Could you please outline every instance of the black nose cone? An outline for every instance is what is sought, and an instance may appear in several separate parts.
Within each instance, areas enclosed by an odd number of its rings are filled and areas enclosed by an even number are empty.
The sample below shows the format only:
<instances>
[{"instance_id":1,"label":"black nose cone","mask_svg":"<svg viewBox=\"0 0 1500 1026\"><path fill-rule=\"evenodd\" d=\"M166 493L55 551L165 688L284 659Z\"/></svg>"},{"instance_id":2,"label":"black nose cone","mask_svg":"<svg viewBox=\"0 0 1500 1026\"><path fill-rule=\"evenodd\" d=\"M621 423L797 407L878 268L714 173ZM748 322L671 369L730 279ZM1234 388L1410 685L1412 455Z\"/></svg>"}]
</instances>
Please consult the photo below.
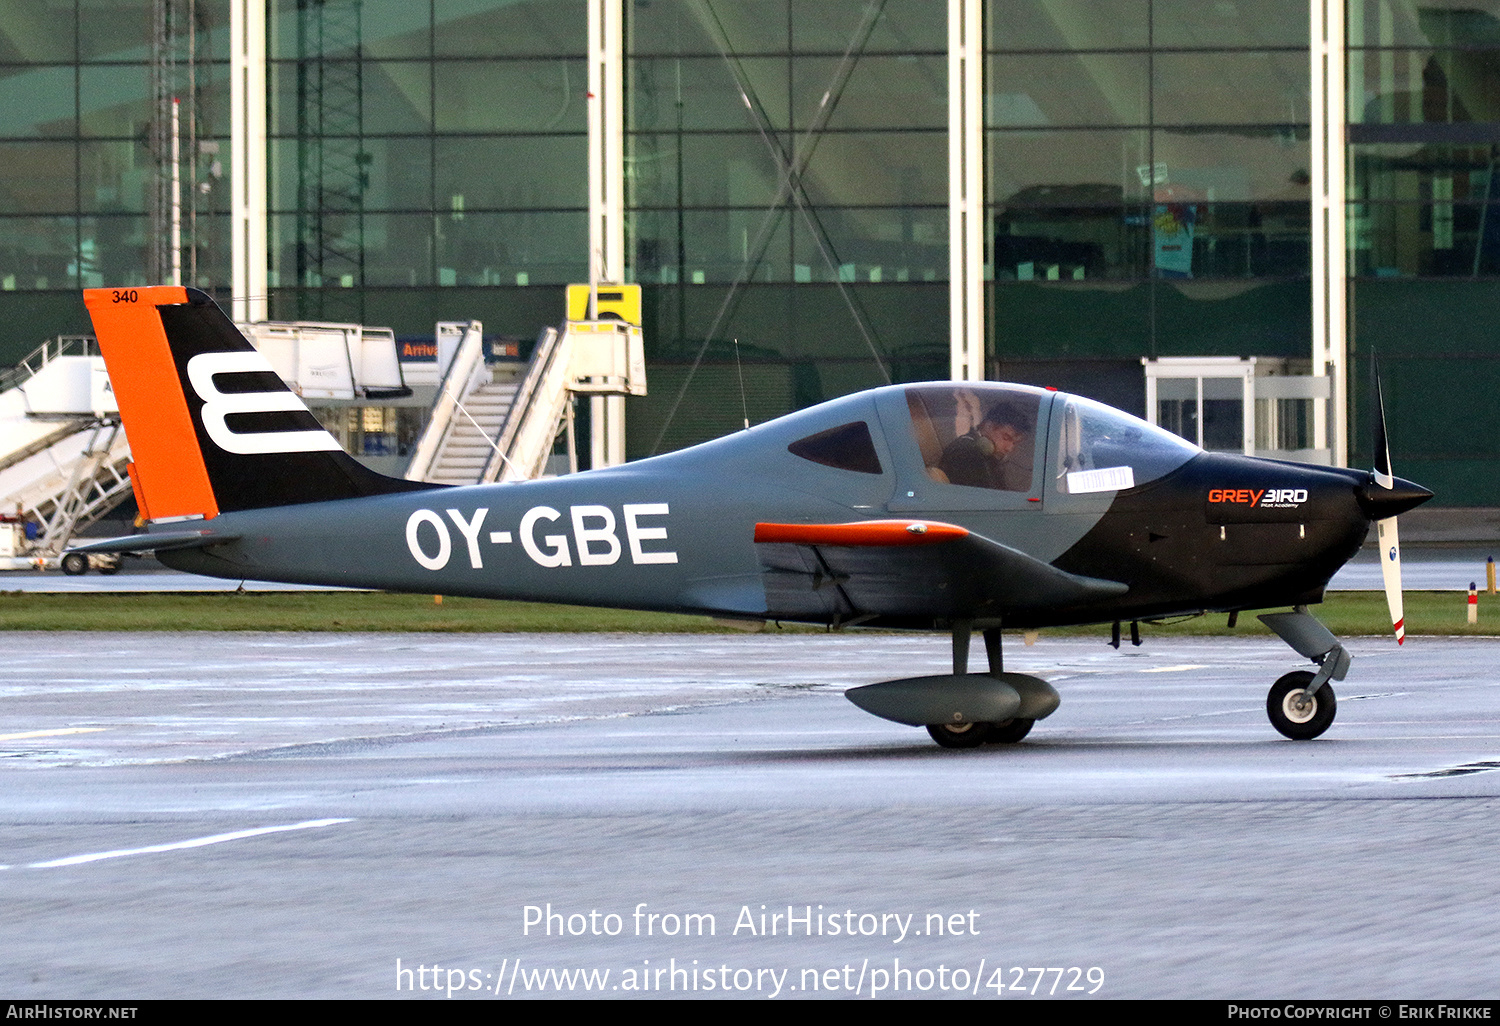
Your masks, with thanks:
<instances>
[{"instance_id":1,"label":"black nose cone","mask_svg":"<svg viewBox=\"0 0 1500 1026\"><path fill-rule=\"evenodd\" d=\"M1413 508L1433 497L1433 493L1424 487L1400 478L1394 478L1390 488L1381 487L1372 476L1368 482L1356 489L1356 496L1362 510L1372 521L1396 516Z\"/></svg>"}]
</instances>

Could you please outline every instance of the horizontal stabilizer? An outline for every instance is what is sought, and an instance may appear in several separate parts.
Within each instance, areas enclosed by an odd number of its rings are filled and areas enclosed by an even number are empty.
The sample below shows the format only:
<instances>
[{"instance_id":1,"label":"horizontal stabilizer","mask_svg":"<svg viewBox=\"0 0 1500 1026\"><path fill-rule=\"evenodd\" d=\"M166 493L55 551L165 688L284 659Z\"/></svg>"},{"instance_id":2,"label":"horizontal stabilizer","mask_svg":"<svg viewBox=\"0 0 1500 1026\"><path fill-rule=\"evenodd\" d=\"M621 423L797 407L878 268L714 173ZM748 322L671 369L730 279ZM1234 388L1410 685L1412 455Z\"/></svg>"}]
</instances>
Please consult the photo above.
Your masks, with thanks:
<instances>
[{"instance_id":1,"label":"horizontal stabilizer","mask_svg":"<svg viewBox=\"0 0 1500 1026\"><path fill-rule=\"evenodd\" d=\"M72 547L67 551L82 553L124 553L199 548L236 541L241 535L219 533L205 530L147 533L106 539Z\"/></svg>"}]
</instances>

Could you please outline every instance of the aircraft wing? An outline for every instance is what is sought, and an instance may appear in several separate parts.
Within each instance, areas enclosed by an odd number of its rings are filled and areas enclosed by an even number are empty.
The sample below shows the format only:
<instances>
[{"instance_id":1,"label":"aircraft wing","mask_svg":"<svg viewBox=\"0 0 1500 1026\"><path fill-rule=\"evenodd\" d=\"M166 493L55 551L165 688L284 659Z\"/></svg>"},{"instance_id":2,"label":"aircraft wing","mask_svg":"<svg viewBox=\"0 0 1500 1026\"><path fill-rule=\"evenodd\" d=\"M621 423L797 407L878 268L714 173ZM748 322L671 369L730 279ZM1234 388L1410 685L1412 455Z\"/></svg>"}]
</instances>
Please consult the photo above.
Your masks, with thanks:
<instances>
[{"instance_id":1,"label":"aircraft wing","mask_svg":"<svg viewBox=\"0 0 1500 1026\"><path fill-rule=\"evenodd\" d=\"M888 617L980 619L1084 605L1129 591L1124 583L1071 574L1015 549L952 524L915 520L878 520L839 524L756 524L754 537L762 564L767 603L773 617L825 619L844 623Z\"/></svg>"}]
</instances>

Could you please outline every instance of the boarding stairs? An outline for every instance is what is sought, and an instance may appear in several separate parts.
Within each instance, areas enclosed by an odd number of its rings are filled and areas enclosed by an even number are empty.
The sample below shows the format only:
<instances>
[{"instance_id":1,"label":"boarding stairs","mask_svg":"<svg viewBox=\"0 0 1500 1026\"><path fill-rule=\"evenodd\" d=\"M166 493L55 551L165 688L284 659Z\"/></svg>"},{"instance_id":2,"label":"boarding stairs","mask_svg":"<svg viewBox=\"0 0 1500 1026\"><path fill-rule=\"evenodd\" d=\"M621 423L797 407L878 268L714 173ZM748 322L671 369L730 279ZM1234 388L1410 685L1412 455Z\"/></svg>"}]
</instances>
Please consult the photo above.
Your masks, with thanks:
<instances>
[{"instance_id":1,"label":"boarding stairs","mask_svg":"<svg viewBox=\"0 0 1500 1026\"><path fill-rule=\"evenodd\" d=\"M569 471L577 469L572 400L576 394L645 395L645 373L640 328L617 321L567 321L561 331L549 327L540 334L529 362L517 378L515 365L486 365L483 360L482 327L479 322L439 324L437 334L461 330L464 336L441 380L427 428L406 473L407 479L449 484L470 484L530 480L546 475L557 440L566 435Z\"/></svg>"},{"instance_id":2,"label":"boarding stairs","mask_svg":"<svg viewBox=\"0 0 1500 1026\"><path fill-rule=\"evenodd\" d=\"M0 569L46 565L56 559L76 531L82 530L110 512L131 493L128 475L129 452L103 365L91 337L63 336L43 344L16 367L0 376L0 512L35 525L34 534L0 558Z\"/></svg>"},{"instance_id":3,"label":"boarding stairs","mask_svg":"<svg viewBox=\"0 0 1500 1026\"><path fill-rule=\"evenodd\" d=\"M30 536L0 546L0 570L53 565L74 535L106 515L131 494L128 466L130 454L103 360L92 336L63 336L46 342L13 369L0 374L0 512L11 527L0 532L14 535L15 525L31 524ZM265 322L238 326L294 391L308 399L385 399L411 394L403 380L392 330L343 324Z\"/></svg>"}]
</instances>

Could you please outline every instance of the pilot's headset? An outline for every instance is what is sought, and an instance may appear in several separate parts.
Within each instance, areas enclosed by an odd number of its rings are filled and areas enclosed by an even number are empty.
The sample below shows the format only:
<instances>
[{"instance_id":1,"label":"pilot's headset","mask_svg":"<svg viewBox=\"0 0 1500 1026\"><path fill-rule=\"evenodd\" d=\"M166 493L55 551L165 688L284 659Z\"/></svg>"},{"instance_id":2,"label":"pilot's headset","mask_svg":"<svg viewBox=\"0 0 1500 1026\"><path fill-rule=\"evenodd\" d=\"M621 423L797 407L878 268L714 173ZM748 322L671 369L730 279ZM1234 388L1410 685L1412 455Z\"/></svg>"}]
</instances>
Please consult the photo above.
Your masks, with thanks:
<instances>
[{"instance_id":1,"label":"pilot's headset","mask_svg":"<svg viewBox=\"0 0 1500 1026\"><path fill-rule=\"evenodd\" d=\"M976 450L985 458L993 457L997 451L995 445L981 429L986 422L1001 425L1009 424L1018 431L1023 431L1024 420L1017 411L1007 409L1003 403L990 409L969 433L974 440Z\"/></svg>"}]
</instances>

